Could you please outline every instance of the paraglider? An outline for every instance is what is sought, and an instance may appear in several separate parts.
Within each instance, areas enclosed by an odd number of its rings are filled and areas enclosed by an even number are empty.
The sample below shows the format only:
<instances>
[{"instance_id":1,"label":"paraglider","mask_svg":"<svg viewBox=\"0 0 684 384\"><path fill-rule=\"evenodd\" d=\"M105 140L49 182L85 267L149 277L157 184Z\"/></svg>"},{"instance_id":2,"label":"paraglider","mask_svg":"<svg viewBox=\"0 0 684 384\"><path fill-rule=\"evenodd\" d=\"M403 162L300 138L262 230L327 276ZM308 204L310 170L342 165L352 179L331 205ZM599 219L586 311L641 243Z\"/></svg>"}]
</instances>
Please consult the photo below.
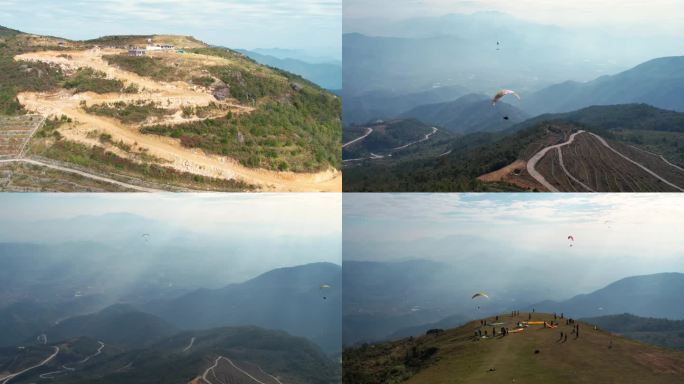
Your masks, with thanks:
<instances>
[{"instance_id":1,"label":"paraglider","mask_svg":"<svg viewBox=\"0 0 684 384\"><path fill-rule=\"evenodd\" d=\"M472 295L471 300L473 299L480 298L489 298L488 294L483 292L478 292ZM478 311L480 308L479 304L477 307Z\"/></svg>"},{"instance_id":2,"label":"paraglider","mask_svg":"<svg viewBox=\"0 0 684 384\"><path fill-rule=\"evenodd\" d=\"M574 243L575 239L574 240L574 236L570 235L566 238L570 241L569 246L570 247L572 247Z\"/></svg>"},{"instance_id":3,"label":"paraglider","mask_svg":"<svg viewBox=\"0 0 684 384\"><path fill-rule=\"evenodd\" d=\"M520 96L514 91L513 90L503 89L496 93L496 94L492 99L492 106L495 106L497 102L505 96L509 95L513 95L520 100L521 100Z\"/></svg>"},{"instance_id":4,"label":"paraglider","mask_svg":"<svg viewBox=\"0 0 684 384\"><path fill-rule=\"evenodd\" d=\"M331 288L331 286L327 284L321 284L319 288L319 289L323 295L322 298L325 300L327 300L327 295L325 292Z\"/></svg>"},{"instance_id":5,"label":"paraglider","mask_svg":"<svg viewBox=\"0 0 684 384\"><path fill-rule=\"evenodd\" d=\"M147 233L143 233L145 234L141 234L143 235L141 236L145 242L148 242L149 240L150 235Z\"/></svg>"}]
</instances>

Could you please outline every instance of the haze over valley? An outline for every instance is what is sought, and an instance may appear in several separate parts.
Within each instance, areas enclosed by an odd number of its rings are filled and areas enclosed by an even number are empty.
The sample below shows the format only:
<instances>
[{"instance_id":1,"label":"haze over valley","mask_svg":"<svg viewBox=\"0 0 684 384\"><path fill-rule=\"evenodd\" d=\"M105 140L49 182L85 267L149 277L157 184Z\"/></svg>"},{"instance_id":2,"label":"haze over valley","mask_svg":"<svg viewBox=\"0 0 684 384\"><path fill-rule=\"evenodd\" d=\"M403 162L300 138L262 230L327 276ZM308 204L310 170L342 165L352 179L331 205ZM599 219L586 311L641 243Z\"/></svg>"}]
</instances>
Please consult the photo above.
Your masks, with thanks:
<instances>
[{"instance_id":1,"label":"haze over valley","mask_svg":"<svg viewBox=\"0 0 684 384\"><path fill-rule=\"evenodd\" d=\"M171 383L215 383L227 380L256 380L289 383L339 383L341 283L340 226L334 219L340 208L340 196L269 195L260 198L216 195L157 196L135 195L52 195L50 199L28 194L6 196L11 208L3 211L3 234L0 243L0 327L0 381L26 383L49 379L59 383L122 382L143 383L155 378Z\"/></svg>"}]
</instances>

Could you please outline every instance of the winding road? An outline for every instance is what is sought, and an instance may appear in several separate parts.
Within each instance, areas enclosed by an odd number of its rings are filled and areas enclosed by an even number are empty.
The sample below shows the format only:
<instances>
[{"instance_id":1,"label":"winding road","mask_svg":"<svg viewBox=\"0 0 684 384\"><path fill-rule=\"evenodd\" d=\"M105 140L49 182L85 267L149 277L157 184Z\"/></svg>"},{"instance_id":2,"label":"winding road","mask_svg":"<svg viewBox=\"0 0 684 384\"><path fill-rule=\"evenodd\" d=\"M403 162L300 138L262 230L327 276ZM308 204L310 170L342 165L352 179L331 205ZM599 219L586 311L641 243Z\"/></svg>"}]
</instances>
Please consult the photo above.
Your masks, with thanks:
<instances>
[{"instance_id":1,"label":"winding road","mask_svg":"<svg viewBox=\"0 0 684 384\"><path fill-rule=\"evenodd\" d=\"M527 171L535 180L541 184L551 192L559 192L559 190L548 182L535 168L538 162L551 150L555 149L558 151L560 164L561 168L568 177L589 191L594 192L594 190L574 177L566 168L563 162L562 152L561 147L572 144L576 136L586 131L580 130L571 135L567 141L562 143L549 146L544 148L535 154L527 163ZM652 176L671 187L683 192L684 189L672 183L645 166L623 154L610 146L606 140L600 136L590 132L586 132L595 138L604 146L622 158L638 167ZM660 156L663 161L669 165L682 170L681 168L667 161L664 157Z\"/></svg>"},{"instance_id":2,"label":"winding road","mask_svg":"<svg viewBox=\"0 0 684 384\"><path fill-rule=\"evenodd\" d=\"M415 144L426 141L427 140L432 136L437 133L438 129L436 127L432 127L432 132L425 134L423 138L419 140L412 142L409 143L402 146L396 147L392 149L393 151L400 150L404 149Z\"/></svg>"},{"instance_id":3,"label":"winding road","mask_svg":"<svg viewBox=\"0 0 684 384\"><path fill-rule=\"evenodd\" d=\"M75 371L76 369L68 366L64 363L61 370L54 371L48 372L38 376L42 379L52 378L54 375L61 373L65 371ZM100 345L96 352L75 363L75 365L81 364L85 363L91 359L101 354L105 346L104 342L98 341Z\"/></svg>"},{"instance_id":4,"label":"winding road","mask_svg":"<svg viewBox=\"0 0 684 384\"><path fill-rule=\"evenodd\" d=\"M224 360L241 373L253 380L255 383L262 384L268 384L261 381L250 374L233 363L233 361L228 358L223 356L219 356L215 361L213 365L211 366L203 373L202 378L207 384L229 384L231 383L226 383L217 378L214 371L217 368L220 361ZM266 373L259 366L259 370L272 378L279 383L282 384L278 379L271 375ZM209 373L211 373L217 381L216 383L208 379Z\"/></svg>"},{"instance_id":5,"label":"winding road","mask_svg":"<svg viewBox=\"0 0 684 384\"><path fill-rule=\"evenodd\" d=\"M19 372L0 378L0 384L6 384L10 382L14 378L21 375L26 373L36 368L40 367L44 365L53 359L58 355L60 351L59 347L53 346L54 350L53 354L48 357L40 363L31 367L25 369Z\"/></svg>"},{"instance_id":6,"label":"winding road","mask_svg":"<svg viewBox=\"0 0 684 384\"><path fill-rule=\"evenodd\" d=\"M548 182L536 169L536 165L549 151L557 148L559 149L564 146L571 144L574 140L576 136L584 132L586 132L582 130L580 130L571 135L567 141L563 143L557 144L544 148L535 154L527 163L527 170L530 175L531 176L551 192L559 192L559 190Z\"/></svg>"},{"instance_id":7,"label":"winding road","mask_svg":"<svg viewBox=\"0 0 684 384\"><path fill-rule=\"evenodd\" d=\"M373 160L382 159L388 157L392 157L392 153L396 151L402 150L410 146L423 142L427 140L432 136L438 132L438 128L432 126L432 131L424 135L424 137L416 141L411 142L401 146L393 148L390 150L389 154L385 155L379 155L374 153L370 153L370 157L362 158L356 158L343 160L343 162L348 162L368 160ZM366 137L369 133L368 134L354 140ZM347 143L350 144L354 141Z\"/></svg>"},{"instance_id":8,"label":"winding road","mask_svg":"<svg viewBox=\"0 0 684 384\"><path fill-rule=\"evenodd\" d=\"M189 343L182 351L183 352L185 352L191 349L194 344L195 340L195 337L192 337Z\"/></svg>"},{"instance_id":9,"label":"winding road","mask_svg":"<svg viewBox=\"0 0 684 384\"><path fill-rule=\"evenodd\" d=\"M354 143L364 139L368 136L373 132L373 129L368 127L367 126L366 130L363 135L342 145L342 148L344 148Z\"/></svg>"}]
</instances>

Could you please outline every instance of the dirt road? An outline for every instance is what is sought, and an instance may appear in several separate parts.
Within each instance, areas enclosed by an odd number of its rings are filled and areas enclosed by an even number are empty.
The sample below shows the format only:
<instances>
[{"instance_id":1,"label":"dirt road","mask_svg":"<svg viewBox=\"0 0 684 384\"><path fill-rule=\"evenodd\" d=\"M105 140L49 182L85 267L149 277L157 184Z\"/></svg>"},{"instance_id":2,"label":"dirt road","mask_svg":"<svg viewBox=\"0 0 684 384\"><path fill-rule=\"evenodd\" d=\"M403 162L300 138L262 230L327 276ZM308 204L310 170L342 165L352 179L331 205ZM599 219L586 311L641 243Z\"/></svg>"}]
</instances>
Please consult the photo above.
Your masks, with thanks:
<instances>
[{"instance_id":1,"label":"dirt road","mask_svg":"<svg viewBox=\"0 0 684 384\"><path fill-rule=\"evenodd\" d=\"M83 67L90 67L106 73L108 77L118 79L127 84L136 83L141 89L145 87L145 92L137 95L119 94L98 95L91 93L85 93L73 95L67 92L48 93L28 92L20 93L17 98L25 108L45 116L57 116L66 115L78 123L66 128L60 128L60 132L65 138L90 146L99 145L96 138L88 137L90 132L97 131L111 135L113 141L144 148L152 155L162 160L164 165L185 172L221 179L236 179L258 186L261 191L313 191L332 192L341 191L342 185L341 172L332 168L318 173L279 172L262 169L256 169L244 167L232 158L209 154L197 149L192 149L181 146L179 140L153 135L142 134L136 127L125 125L115 119L88 114L80 106L81 101L91 104L102 102L145 100L154 101L169 107L187 105L204 106L216 101L209 91L184 82L162 82L140 76L109 65L102 58L102 54L118 54L121 50L89 50L77 52L68 52L69 57L60 57L64 52L53 51L28 53L15 57L16 60L39 61L53 63L68 69ZM219 61L224 59L206 56L203 60ZM230 104L230 107L241 108L247 113L246 107Z\"/></svg>"},{"instance_id":2,"label":"dirt road","mask_svg":"<svg viewBox=\"0 0 684 384\"><path fill-rule=\"evenodd\" d=\"M133 190L143 192L163 192L159 190L143 187L100 176L85 172L75 169L47 163L31 159L23 158L16 158L18 159L0 160L0 163L16 162L20 162L50 168L64 172L76 174L88 178L99 181L101 181L116 185Z\"/></svg>"},{"instance_id":3,"label":"dirt road","mask_svg":"<svg viewBox=\"0 0 684 384\"><path fill-rule=\"evenodd\" d=\"M551 150L555 149L559 149L566 145L572 144L576 136L584 132L583 130L579 130L571 135L566 142L546 147L541 150L534 155L527 163L527 170L530 175L531 176L551 192L559 192L559 190L548 182L535 168L537 163Z\"/></svg>"}]
</instances>

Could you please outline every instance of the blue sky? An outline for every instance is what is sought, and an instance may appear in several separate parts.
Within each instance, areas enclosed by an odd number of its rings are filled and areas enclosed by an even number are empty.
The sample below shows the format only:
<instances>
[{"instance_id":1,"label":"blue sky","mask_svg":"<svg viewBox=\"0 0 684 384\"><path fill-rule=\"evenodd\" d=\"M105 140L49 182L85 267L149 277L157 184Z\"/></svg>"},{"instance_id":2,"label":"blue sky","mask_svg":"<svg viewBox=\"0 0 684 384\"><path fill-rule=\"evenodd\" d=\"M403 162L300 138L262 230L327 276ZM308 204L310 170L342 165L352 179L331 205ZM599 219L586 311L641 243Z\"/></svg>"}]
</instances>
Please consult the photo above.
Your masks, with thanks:
<instances>
[{"instance_id":1,"label":"blue sky","mask_svg":"<svg viewBox=\"0 0 684 384\"><path fill-rule=\"evenodd\" d=\"M30 0L0 0L0 25L32 33L56 36L74 39L85 39L114 34L171 34L192 35L210 44L246 49L267 48L301 49L312 55L339 59L341 55L341 41L342 7L341 0Z\"/></svg>"},{"instance_id":2,"label":"blue sky","mask_svg":"<svg viewBox=\"0 0 684 384\"><path fill-rule=\"evenodd\" d=\"M554 276L569 283L574 283L589 290L626 276L662 272L684 272L684 249L682 245L681 229L684 222L684 197L677 194L454 194L345 194L343 201L343 260L398 261L412 259L426 259L458 265L479 261L534 271L537 276ZM569 247L568 235L575 237L574 245Z\"/></svg>"}]
</instances>

